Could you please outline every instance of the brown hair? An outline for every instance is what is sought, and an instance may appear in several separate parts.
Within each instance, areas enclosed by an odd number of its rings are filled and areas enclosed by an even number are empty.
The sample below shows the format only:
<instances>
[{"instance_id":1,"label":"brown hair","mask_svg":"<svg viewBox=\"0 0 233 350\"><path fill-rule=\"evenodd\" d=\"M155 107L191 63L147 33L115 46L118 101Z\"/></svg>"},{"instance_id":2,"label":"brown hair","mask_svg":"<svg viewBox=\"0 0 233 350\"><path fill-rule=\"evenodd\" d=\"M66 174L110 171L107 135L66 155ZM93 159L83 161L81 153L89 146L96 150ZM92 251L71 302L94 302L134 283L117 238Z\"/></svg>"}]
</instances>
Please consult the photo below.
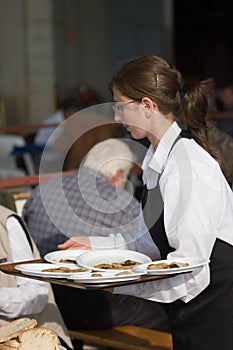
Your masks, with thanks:
<instances>
[{"instance_id":1,"label":"brown hair","mask_svg":"<svg viewBox=\"0 0 233 350\"><path fill-rule=\"evenodd\" d=\"M188 128L193 138L205 149L210 153L214 155L214 153L211 149L208 142L207 131L206 116L208 112L208 92L209 80L196 83L188 84L184 83L181 73L173 66L160 57L151 55L147 55L138 57L122 62L121 67L116 71L111 80L109 86L111 92L113 92L113 87L117 89L124 95L132 99L140 101L144 97L148 97L156 103L160 112L165 115L171 113L176 117L179 111L182 109Z\"/></svg>"}]
</instances>

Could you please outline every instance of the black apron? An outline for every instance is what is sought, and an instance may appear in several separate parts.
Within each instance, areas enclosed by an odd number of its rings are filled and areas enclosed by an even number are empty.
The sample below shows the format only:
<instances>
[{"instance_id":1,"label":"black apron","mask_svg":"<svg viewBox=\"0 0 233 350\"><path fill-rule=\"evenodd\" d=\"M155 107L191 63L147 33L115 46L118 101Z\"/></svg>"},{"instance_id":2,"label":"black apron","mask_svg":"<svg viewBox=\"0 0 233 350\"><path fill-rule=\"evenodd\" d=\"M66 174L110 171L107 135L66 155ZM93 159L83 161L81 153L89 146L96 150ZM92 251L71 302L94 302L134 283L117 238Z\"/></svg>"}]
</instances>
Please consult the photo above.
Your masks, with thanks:
<instances>
[{"instance_id":1,"label":"black apron","mask_svg":"<svg viewBox=\"0 0 233 350\"><path fill-rule=\"evenodd\" d=\"M210 259L210 283L206 289L188 303L178 300L168 304L163 303L165 311L168 313L173 340L173 350L233 350L233 247L229 244L217 238ZM142 206L144 219L153 240L157 246L161 255L161 259L166 259L167 255L175 249L169 245L165 230L164 223L163 201L160 191L159 184L160 174L156 188L149 190L144 186L142 194ZM189 134L182 131L180 135L175 141L171 149L181 137L190 138Z\"/></svg>"}]
</instances>

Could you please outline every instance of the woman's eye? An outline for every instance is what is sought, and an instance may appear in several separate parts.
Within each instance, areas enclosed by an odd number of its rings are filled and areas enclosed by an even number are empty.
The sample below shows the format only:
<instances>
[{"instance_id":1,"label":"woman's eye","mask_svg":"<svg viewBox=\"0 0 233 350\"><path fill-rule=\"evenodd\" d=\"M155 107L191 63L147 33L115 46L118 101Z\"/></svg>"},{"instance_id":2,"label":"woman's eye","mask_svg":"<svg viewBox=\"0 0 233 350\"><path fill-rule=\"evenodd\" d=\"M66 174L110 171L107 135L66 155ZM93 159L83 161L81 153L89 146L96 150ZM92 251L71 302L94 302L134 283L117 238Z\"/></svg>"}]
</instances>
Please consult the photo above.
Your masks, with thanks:
<instances>
[{"instance_id":1,"label":"woman's eye","mask_svg":"<svg viewBox=\"0 0 233 350\"><path fill-rule=\"evenodd\" d=\"M114 112L118 113L122 113L123 111L123 105L118 103L116 103L112 106L114 111Z\"/></svg>"}]
</instances>

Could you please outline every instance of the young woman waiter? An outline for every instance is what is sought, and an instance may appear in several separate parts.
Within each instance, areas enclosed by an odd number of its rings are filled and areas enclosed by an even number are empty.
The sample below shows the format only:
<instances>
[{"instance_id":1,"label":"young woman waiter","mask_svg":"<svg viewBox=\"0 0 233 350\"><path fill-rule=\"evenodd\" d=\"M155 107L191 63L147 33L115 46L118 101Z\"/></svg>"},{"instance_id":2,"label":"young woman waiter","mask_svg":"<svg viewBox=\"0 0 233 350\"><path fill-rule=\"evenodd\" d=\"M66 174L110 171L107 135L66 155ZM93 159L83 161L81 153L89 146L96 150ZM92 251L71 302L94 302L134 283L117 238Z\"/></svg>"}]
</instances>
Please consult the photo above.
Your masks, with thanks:
<instances>
[{"instance_id":1,"label":"young woman waiter","mask_svg":"<svg viewBox=\"0 0 233 350\"><path fill-rule=\"evenodd\" d=\"M134 139L141 139L147 137L151 144L142 165L143 171L144 191L142 202L144 221L153 240L160 252L161 259L189 258L198 257L210 262L188 273L182 274L162 280L115 288L115 293L131 294L163 303L170 320L174 350L233 350L233 194L208 143L206 120L208 109L207 81L189 84L184 83L181 73L162 58L149 55L135 58L124 62L111 80L110 87L114 101L115 120L122 123ZM188 127L188 132L182 131L175 121L177 113L182 111ZM157 208L160 197L162 206Z\"/></svg>"}]
</instances>

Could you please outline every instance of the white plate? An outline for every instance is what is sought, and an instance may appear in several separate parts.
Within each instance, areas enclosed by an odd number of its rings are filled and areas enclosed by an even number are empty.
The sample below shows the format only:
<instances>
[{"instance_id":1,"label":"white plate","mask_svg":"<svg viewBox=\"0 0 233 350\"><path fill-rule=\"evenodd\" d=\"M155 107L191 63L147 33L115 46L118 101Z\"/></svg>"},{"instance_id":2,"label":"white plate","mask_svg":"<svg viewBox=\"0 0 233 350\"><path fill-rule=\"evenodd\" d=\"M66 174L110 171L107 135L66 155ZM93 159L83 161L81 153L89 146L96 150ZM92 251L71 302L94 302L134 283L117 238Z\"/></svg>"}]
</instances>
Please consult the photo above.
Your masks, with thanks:
<instances>
[{"instance_id":1,"label":"white plate","mask_svg":"<svg viewBox=\"0 0 233 350\"><path fill-rule=\"evenodd\" d=\"M57 264L59 265L47 263L28 263L26 264L20 264L15 266L15 270L16 269L20 271L24 274L32 276L54 278L66 278L67 276L74 275L86 274L86 273L90 271L82 272L61 272L63 273L55 272L50 272L42 271L42 270L50 268L59 268L63 265ZM70 266L68 267L72 270L78 268L75 266ZM63 266L66 267L68 266Z\"/></svg>"},{"instance_id":2,"label":"white plate","mask_svg":"<svg viewBox=\"0 0 233 350\"><path fill-rule=\"evenodd\" d=\"M60 345L59 346L59 350L68 350L66 348Z\"/></svg>"},{"instance_id":3,"label":"white plate","mask_svg":"<svg viewBox=\"0 0 233 350\"><path fill-rule=\"evenodd\" d=\"M79 255L85 252L87 252L90 250L58 250L60 251L55 251L48 253L44 256L44 259L48 262L62 265L63 266L77 266L76 260ZM69 259L74 261L74 264L70 263L64 263L59 261L62 259Z\"/></svg>"},{"instance_id":4,"label":"white plate","mask_svg":"<svg viewBox=\"0 0 233 350\"><path fill-rule=\"evenodd\" d=\"M140 278L143 273L135 273L131 271L126 271L130 273L131 274L125 275L116 276L119 272L115 270L110 270L112 271L107 271L101 272L102 277L93 277L91 276L95 273L101 273L99 272L91 272L83 276L78 277L74 275L72 275L66 278L74 280L75 282L84 283L89 283L93 284L98 283L105 283L114 282L127 281L134 280Z\"/></svg>"},{"instance_id":5,"label":"white plate","mask_svg":"<svg viewBox=\"0 0 233 350\"><path fill-rule=\"evenodd\" d=\"M169 264L172 262L177 262L188 263L189 265L190 266L174 268L166 269L147 270L147 266L151 263L142 264L133 268L133 272L140 273L146 273L149 275L163 275L168 274L181 273L191 271L204 265L209 263L209 260L207 261L201 258L197 258L193 257L195 258L177 258L165 260L159 260L151 262L152 264L165 263Z\"/></svg>"},{"instance_id":6,"label":"white plate","mask_svg":"<svg viewBox=\"0 0 233 350\"><path fill-rule=\"evenodd\" d=\"M100 268L95 268L94 266L99 264L104 263L110 264L114 262L119 262L127 260L132 260L137 261L143 264L143 263L147 263L151 262L151 259L147 256L141 253L129 250L111 249L105 249L103 250L93 250L82 254L77 258L77 262L79 265L89 269L91 269L95 271L106 271L106 269ZM121 270L116 270L119 271L123 271ZM113 269L110 270L113 271Z\"/></svg>"}]
</instances>

